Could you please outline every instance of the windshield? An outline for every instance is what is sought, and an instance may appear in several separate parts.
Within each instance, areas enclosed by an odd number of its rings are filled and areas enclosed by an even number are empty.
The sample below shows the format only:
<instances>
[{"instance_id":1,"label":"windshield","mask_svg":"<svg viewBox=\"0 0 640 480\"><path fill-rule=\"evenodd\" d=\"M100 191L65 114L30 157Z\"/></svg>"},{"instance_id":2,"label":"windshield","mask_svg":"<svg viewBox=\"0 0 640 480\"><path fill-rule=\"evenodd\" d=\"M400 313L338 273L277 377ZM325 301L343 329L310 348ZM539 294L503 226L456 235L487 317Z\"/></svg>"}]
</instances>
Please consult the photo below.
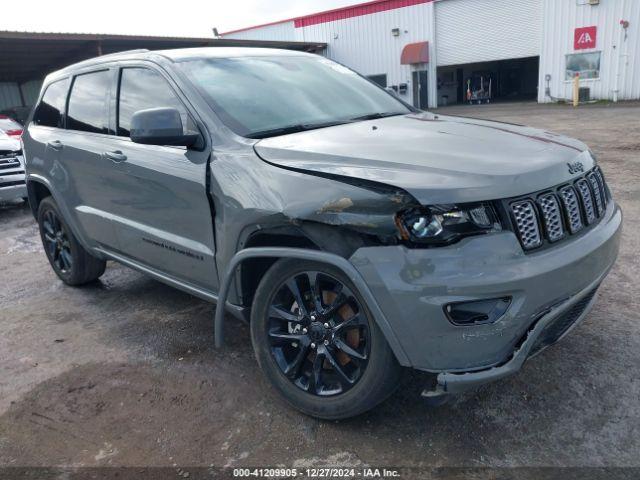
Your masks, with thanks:
<instances>
[{"instance_id":1,"label":"windshield","mask_svg":"<svg viewBox=\"0 0 640 480\"><path fill-rule=\"evenodd\" d=\"M183 61L179 65L207 100L226 125L236 133L245 137L260 138L372 118L410 113L410 109L391 95L349 69L322 57L288 56L213 58Z\"/></svg>"}]
</instances>

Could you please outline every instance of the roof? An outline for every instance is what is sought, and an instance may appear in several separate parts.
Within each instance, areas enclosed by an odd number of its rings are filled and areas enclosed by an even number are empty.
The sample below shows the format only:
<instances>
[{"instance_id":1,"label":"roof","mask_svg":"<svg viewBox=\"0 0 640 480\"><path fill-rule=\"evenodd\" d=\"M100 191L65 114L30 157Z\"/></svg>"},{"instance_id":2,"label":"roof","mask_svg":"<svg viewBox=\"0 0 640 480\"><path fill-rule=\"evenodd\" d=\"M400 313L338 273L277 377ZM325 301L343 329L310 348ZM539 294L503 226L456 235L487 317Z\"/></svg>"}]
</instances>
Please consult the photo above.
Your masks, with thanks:
<instances>
[{"instance_id":1,"label":"roof","mask_svg":"<svg viewBox=\"0 0 640 480\"><path fill-rule=\"evenodd\" d=\"M374 0L366 2L347 6L315 13L262 24L246 27L225 32L221 34L223 36L231 34L284 23L293 22L295 28L300 28L322 23L325 23L365 15L431 2L436 0Z\"/></svg>"},{"instance_id":2,"label":"roof","mask_svg":"<svg viewBox=\"0 0 640 480\"><path fill-rule=\"evenodd\" d=\"M81 61L106 54L136 49L161 50L190 47L247 47L276 48L312 52L322 51L327 45L319 42L272 41L202 38L123 35L32 32L0 31L0 82L7 81L21 82L42 78L51 72Z\"/></svg>"},{"instance_id":3,"label":"roof","mask_svg":"<svg viewBox=\"0 0 640 480\"><path fill-rule=\"evenodd\" d=\"M151 51L147 49L141 49L125 51L95 57L72 64L54 72L54 77L63 76L79 69L101 64L107 62L136 59L144 59L156 56L161 56L172 61L180 61L188 59L213 58L228 58L253 56L251 57L261 56L310 55L309 53L285 49L262 48L246 47L200 47L198 48L184 48L164 50L157 50Z\"/></svg>"},{"instance_id":4,"label":"roof","mask_svg":"<svg viewBox=\"0 0 640 480\"><path fill-rule=\"evenodd\" d=\"M262 48L242 47L219 47L215 48L207 47L202 48L191 48L168 50L153 52L166 57L174 61L179 61L194 58L226 58L246 56L274 56L297 55L308 55L303 52L296 52L285 49Z\"/></svg>"}]
</instances>

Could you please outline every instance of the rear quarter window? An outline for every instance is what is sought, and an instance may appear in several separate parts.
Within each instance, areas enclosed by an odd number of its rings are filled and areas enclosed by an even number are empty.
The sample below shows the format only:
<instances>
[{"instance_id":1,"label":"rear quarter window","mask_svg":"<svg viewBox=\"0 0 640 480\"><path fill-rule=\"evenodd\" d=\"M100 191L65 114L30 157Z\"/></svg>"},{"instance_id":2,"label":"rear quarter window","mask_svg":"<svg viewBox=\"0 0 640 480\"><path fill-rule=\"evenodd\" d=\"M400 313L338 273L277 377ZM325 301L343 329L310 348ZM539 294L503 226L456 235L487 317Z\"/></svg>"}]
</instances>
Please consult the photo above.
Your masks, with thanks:
<instances>
[{"instance_id":1,"label":"rear quarter window","mask_svg":"<svg viewBox=\"0 0 640 480\"><path fill-rule=\"evenodd\" d=\"M64 113L69 83L69 78L51 83L46 89L41 101L36 108L32 122L37 125L52 127L63 128Z\"/></svg>"}]
</instances>

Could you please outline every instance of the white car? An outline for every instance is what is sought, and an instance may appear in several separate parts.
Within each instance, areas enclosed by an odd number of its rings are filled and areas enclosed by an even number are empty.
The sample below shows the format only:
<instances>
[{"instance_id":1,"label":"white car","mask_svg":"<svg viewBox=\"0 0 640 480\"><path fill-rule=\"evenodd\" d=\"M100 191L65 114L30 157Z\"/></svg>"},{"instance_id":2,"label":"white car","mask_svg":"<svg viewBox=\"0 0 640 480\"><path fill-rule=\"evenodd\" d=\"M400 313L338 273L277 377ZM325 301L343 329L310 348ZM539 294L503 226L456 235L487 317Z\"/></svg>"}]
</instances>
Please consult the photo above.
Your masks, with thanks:
<instances>
[{"instance_id":1,"label":"white car","mask_svg":"<svg viewBox=\"0 0 640 480\"><path fill-rule=\"evenodd\" d=\"M22 198L27 199L27 191L25 179L24 161L20 141L16 138L9 136L0 130L0 203Z\"/></svg>"}]
</instances>

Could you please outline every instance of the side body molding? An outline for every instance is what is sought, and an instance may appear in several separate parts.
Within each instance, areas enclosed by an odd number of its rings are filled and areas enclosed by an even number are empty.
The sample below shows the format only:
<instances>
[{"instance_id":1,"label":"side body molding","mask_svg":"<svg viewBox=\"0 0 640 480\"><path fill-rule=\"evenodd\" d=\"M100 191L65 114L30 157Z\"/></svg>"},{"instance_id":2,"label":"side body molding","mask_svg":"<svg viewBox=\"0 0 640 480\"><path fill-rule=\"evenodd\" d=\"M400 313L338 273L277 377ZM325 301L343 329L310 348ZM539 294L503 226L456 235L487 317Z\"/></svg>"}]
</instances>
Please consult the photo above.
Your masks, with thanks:
<instances>
[{"instance_id":1,"label":"side body molding","mask_svg":"<svg viewBox=\"0 0 640 480\"><path fill-rule=\"evenodd\" d=\"M402 348L389 323L377 303L372 293L362 277L348 260L337 255L321 251L282 247L260 247L241 250L235 254L229 263L226 274L222 281L215 314L215 348L221 348L224 342L224 318L226 301L237 267L246 259L259 257L282 258L291 258L321 262L330 264L340 269L353 283L363 297L377 324L385 336L399 363L404 366L410 366L409 359Z\"/></svg>"}]
</instances>

